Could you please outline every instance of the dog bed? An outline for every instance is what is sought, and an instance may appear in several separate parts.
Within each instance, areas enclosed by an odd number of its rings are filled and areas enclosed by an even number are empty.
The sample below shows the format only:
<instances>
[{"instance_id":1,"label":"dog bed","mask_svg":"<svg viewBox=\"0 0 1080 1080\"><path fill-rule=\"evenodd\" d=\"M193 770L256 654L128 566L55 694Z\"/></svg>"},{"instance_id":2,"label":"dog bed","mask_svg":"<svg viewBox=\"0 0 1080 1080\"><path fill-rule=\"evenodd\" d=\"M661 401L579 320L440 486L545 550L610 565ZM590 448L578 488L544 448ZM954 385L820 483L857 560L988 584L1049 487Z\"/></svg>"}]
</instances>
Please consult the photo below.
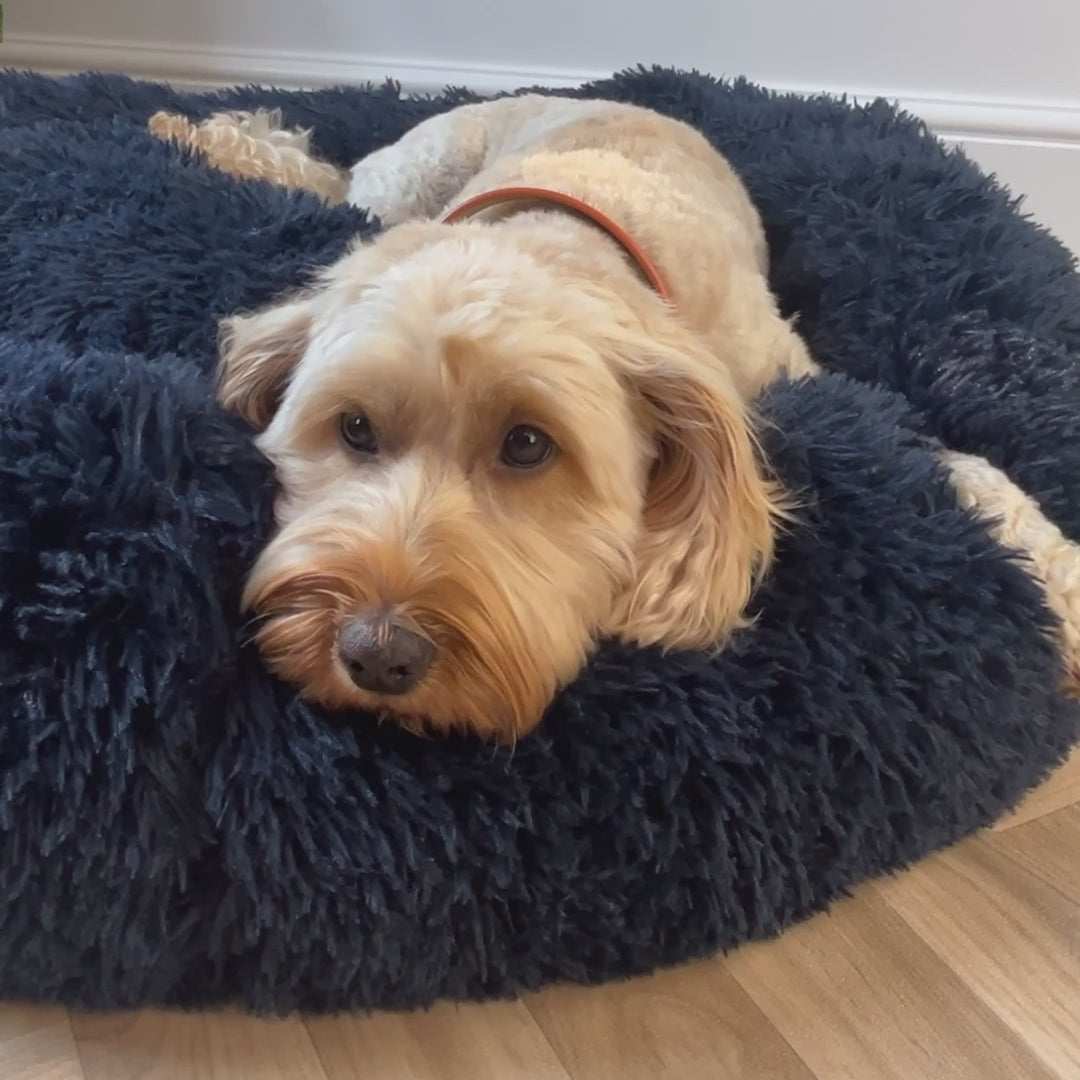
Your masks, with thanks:
<instances>
[{"instance_id":1,"label":"dog bed","mask_svg":"<svg viewBox=\"0 0 1080 1080\"><path fill-rule=\"evenodd\" d=\"M363 213L221 174L145 133L147 117L161 107L201 117L220 107L280 106L288 123L312 127L318 152L347 163L464 96L409 101L391 87L292 93L247 88L203 97L115 77L0 77L0 995L97 1007L232 1004L269 1011L421 1006L435 999L504 996L555 980L597 981L640 972L781 931L872 875L893 870L992 821L1058 762L1078 733L1078 709L1063 693L1059 628L1040 585L994 537L991 521L961 506L941 448L977 454L1007 472L1067 539L1080 540L1080 285L1066 250L1018 212L995 182L886 105L797 99L694 75L643 69L580 91L649 105L697 124L743 174L769 226L775 287L828 373L815 381L775 386L761 403L770 458L805 506L756 602L757 622L717 658L605 647L513 753L463 739L429 740L306 706L262 670L237 610L240 581L269 530L273 480L243 427L214 406L215 319L269 299L376 227Z\"/></svg>"}]
</instances>

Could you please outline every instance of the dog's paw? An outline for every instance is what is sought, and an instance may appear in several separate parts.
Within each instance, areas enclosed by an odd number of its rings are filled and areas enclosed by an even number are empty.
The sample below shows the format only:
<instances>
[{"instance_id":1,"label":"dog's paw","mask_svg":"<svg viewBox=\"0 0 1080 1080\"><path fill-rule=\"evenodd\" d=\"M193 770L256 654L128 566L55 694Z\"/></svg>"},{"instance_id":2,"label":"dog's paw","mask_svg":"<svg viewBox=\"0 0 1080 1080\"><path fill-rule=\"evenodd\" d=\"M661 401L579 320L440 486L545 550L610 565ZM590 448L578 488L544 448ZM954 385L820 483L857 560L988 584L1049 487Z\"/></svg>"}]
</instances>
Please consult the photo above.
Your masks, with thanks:
<instances>
[{"instance_id":1,"label":"dog's paw","mask_svg":"<svg viewBox=\"0 0 1080 1080\"><path fill-rule=\"evenodd\" d=\"M378 217L385 228L407 221L432 216L439 208L431 162L416 155L414 147L393 144L369 154L351 169L347 199L349 203Z\"/></svg>"}]
</instances>

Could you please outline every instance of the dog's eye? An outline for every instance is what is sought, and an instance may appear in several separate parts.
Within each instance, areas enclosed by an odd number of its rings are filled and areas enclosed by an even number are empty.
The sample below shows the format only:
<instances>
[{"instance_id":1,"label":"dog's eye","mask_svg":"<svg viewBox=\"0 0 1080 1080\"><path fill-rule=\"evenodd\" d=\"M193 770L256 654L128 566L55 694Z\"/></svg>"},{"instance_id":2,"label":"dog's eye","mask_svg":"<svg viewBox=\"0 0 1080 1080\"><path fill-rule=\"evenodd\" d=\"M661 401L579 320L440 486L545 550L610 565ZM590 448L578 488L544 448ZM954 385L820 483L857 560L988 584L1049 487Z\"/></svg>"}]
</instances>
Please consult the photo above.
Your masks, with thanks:
<instances>
[{"instance_id":1,"label":"dog's eye","mask_svg":"<svg viewBox=\"0 0 1080 1080\"><path fill-rule=\"evenodd\" d=\"M371 422L364 414L357 412L352 412L341 415L340 423L340 434L345 445L355 452L367 455L375 455L378 451L378 442Z\"/></svg>"},{"instance_id":2,"label":"dog's eye","mask_svg":"<svg viewBox=\"0 0 1080 1080\"><path fill-rule=\"evenodd\" d=\"M501 450L501 460L507 465L515 468L524 469L534 468L544 463L551 455L555 447L552 439L544 432L537 428L527 425L518 425L511 429L504 439Z\"/></svg>"}]
</instances>

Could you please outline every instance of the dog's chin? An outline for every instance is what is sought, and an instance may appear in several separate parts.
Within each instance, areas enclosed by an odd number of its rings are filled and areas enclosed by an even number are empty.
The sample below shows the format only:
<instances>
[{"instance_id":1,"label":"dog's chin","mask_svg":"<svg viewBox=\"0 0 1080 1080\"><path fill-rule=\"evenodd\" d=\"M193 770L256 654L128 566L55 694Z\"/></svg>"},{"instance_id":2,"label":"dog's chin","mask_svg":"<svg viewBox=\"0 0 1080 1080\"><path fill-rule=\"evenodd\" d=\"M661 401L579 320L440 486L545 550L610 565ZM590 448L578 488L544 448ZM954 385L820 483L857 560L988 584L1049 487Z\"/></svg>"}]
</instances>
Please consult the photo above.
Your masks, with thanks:
<instances>
[{"instance_id":1,"label":"dog's chin","mask_svg":"<svg viewBox=\"0 0 1080 1080\"><path fill-rule=\"evenodd\" d=\"M436 645L436 656L429 671L415 689L400 695L377 695L356 686L338 657L338 636L342 623L371 600L362 582L333 573L307 568L276 574L272 581L253 577L250 601L260 622L255 641L267 666L279 677L299 688L302 698L333 710L364 711L420 734L469 733L491 741L513 743L537 725L558 689L579 671L591 646L583 627L578 627L579 647L567 649L570 639L563 638L558 657L545 654L544 646L498 596L484 596L444 580L395 608Z\"/></svg>"}]
</instances>

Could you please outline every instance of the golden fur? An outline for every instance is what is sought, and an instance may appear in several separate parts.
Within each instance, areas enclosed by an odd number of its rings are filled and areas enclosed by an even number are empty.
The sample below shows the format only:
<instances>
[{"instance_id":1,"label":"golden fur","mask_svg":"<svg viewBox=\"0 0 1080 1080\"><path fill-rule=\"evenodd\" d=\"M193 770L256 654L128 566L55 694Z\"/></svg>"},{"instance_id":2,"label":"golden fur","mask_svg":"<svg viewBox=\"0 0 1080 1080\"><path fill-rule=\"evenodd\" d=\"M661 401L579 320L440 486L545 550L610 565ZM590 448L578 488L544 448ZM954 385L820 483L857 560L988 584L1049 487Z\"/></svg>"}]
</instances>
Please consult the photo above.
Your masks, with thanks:
<instances>
[{"instance_id":1,"label":"golden fur","mask_svg":"<svg viewBox=\"0 0 1080 1080\"><path fill-rule=\"evenodd\" d=\"M150 131L160 139L172 141L193 150L211 152L218 161L228 160L228 171L234 176L247 179L266 179L292 189L305 189L331 203L341 202L346 195L347 181L332 165L316 161L309 155L309 139L306 132L288 131L280 128L281 114L275 110L249 114L219 113L197 125L185 117L165 112L154 113L149 122Z\"/></svg>"},{"instance_id":2,"label":"golden fur","mask_svg":"<svg viewBox=\"0 0 1080 1080\"><path fill-rule=\"evenodd\" d=\"M535 725L558 688L574 676L601 635L664 648L715 648L741 623L755 583L769 566L785 499L759 456L750 401L784 371L798 377L816 370L800 338L778 312L766 282L766 251L758 215L729 165L696 131L650 111L617 104L526 96L462 108L433 119L356 165L348 178L307 157L303 134L275 133L265 116L219 116L199 126L159 113L152 130L205 153L214 164L238 176L260 176L374 209L390 229L352 251L299 294L224 323L220 400L261 430L257 443L274 463L281 488L277 532L250 573L244 602L261 617L258 642L270 666L313 699L334 707L375 709L416 727L463 727L497 739L515 739ZM434 665L416 688L392 700L357 688L337 655L343 622L361 612L384 612L436 645ZM497 211L456 226L430 219L472 194L513 183L556 188L586 200L630 231L668 279L673 305L654 294L606 233L570 215L541 207ZM558 450L544 466L523 472L500 461L501 440L519 423L552 435ZM340 442L339 419L362 410L378 435L378 455L360 458Z\"/></svg>"},{"instance_id":3,"label":"golden fur","mask_svg":"<svg viewBox=\"0 0 1080 1080\"><path fill-rule=\"evenodd\" d=\"M1021 566L1042 588L1049 608L1058 619L1058 643L1064 663L1063 690L1073 697L1080 697L1080 546L1068 540L1057 526L1047 519L1034 499L1012 482L1006 475L983 458L947 450L941 455L961 505L978 514L1001 545L1018 556Z\"/></svg>"}]
</instances>

